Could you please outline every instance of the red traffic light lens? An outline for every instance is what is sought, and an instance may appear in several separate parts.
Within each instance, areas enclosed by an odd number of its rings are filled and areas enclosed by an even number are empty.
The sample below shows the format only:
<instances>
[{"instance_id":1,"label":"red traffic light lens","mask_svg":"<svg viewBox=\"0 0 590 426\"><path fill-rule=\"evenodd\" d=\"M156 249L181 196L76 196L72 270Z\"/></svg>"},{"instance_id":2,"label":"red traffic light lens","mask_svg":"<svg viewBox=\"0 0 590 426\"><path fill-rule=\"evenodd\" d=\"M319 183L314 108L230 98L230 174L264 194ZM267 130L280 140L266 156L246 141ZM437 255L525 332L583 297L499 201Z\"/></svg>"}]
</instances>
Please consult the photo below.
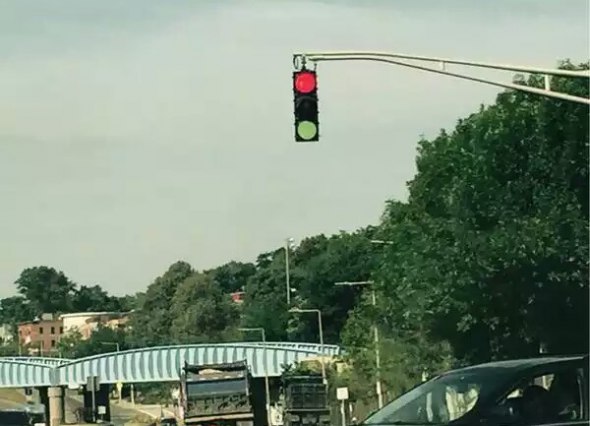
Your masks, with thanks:
<instances>
[{"instance_id":1,"label":"red traffic light lens","mask_svg":"<svg viewBox=\"0 0 590 426\"><path fill-rule=\"evenodd\" d=\"M308 71L304 71L299 73L295 76L295 80L294 85L296 90L301 93L309 93L316 89L316 77L314 73Z\"/></svg>"}]
</instances>

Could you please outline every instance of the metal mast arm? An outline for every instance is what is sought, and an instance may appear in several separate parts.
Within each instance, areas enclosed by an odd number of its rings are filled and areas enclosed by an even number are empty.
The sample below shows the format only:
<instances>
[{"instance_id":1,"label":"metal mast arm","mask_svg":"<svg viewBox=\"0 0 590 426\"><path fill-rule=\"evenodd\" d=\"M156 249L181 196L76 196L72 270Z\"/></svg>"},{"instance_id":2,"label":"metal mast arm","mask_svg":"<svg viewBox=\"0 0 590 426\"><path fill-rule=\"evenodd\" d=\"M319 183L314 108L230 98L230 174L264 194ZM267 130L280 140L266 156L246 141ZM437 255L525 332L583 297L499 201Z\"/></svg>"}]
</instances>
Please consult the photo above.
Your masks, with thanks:
<instances>
[{"instance_id":1,"label":"metal mast arm","mask_svg":"<svg viewBox=\"0 0 590 426\"><path fill-rule=\"evenodd\" d=\"M487 84L567 101L590 105L590 99L553 91L550 88L550 81L549 76L557 76L577 78L590 78L590 70L583 70L579 71L507 65L460 60L393 53L365 52L327 52L323 53L294 54L294 66L309 61L315 63L323 61L370 61L402 66ZM467 75L461 73L449 72L444 69L446 64L454 64L481 68L507 70L535 74L541 74L545 76L545 88L543 89L511 83L506 83ZM441 65L441 69L436 69L400 61L400 59L429 62L436 62Z\"/></svg>"}]
</instances>

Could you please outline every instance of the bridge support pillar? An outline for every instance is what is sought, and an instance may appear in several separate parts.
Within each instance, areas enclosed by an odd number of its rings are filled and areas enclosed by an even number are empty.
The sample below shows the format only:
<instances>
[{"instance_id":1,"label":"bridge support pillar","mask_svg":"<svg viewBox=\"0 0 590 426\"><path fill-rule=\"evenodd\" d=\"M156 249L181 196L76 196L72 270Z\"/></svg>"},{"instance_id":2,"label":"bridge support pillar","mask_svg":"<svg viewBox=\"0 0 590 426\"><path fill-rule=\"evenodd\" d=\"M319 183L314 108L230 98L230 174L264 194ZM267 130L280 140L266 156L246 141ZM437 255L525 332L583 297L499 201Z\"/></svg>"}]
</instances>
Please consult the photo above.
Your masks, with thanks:
<instances>
[{"instance_id":1,"label":"bridge support pillar","mask_svg":"<svg viewBox=\"0 0 590 426\"><path fill-rule=\"evenodd\" d=\"M48 389L49 411L49 426L61 426L64 422L64 391L62 387L51 387Z\"/></svg>"}]
</instances>

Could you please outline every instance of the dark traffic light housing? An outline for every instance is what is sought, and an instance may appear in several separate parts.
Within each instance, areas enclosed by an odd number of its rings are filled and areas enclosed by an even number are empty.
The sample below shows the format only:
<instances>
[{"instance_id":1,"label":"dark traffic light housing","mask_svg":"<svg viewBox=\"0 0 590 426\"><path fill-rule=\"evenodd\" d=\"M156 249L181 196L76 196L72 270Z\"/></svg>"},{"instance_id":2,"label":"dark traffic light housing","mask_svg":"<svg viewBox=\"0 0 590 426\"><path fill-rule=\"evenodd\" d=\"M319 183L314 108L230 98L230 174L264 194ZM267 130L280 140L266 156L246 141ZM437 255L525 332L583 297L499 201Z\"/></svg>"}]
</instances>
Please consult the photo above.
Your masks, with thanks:
<instances>
[{"instance_id":1,"label":"dark traffic light housing","mask_svg":"<svg viewBox=\"0 0 590 426\"><path fill-rule=\"evenodd\" d=\"M317 76L315 71L304 69L293 72L294 109L295 121L295 140L298 142L313 142L319 140L318 100L317 93Z\"/></svg>"}]
</instances>

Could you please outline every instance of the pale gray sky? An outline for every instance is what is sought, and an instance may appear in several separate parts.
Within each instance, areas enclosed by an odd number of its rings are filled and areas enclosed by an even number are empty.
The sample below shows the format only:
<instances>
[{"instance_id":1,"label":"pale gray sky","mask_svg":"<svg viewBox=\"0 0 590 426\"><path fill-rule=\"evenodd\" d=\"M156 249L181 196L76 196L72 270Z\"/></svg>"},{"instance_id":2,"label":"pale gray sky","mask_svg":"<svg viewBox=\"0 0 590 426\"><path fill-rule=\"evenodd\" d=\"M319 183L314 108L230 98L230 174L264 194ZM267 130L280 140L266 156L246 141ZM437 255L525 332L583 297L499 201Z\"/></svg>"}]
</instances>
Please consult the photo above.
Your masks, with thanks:
<instances>
[{"instance_id":1,"label":"pale gray sky","mask_svg":"<svg viewBox=\"0 0 590 426\"><path fill-rule=\"evenodd\" d=\"M377 221L387 198L406 198L405 182L414 174L415 147L419 134L433 135L441 128L452 128L457 119L494 100L496 88L378 64L321 63L318 71L322 140L316 144L295 144L292 133L291 55L294 51L351 49L382 50L552 67L562 57L584 62L588 56L588 2L584 0L429 0L335 1L243 0L190 1L106 0L0 0L0 297L14 293L13 283L24 267L50 264L81 284L99 284L117 295L142 290L174 261L183 258L198 268L208 268L232 260L252 260L259 253L277 247L287 235L296 238L357 228Z\"/></svg>"}]
</instances>

